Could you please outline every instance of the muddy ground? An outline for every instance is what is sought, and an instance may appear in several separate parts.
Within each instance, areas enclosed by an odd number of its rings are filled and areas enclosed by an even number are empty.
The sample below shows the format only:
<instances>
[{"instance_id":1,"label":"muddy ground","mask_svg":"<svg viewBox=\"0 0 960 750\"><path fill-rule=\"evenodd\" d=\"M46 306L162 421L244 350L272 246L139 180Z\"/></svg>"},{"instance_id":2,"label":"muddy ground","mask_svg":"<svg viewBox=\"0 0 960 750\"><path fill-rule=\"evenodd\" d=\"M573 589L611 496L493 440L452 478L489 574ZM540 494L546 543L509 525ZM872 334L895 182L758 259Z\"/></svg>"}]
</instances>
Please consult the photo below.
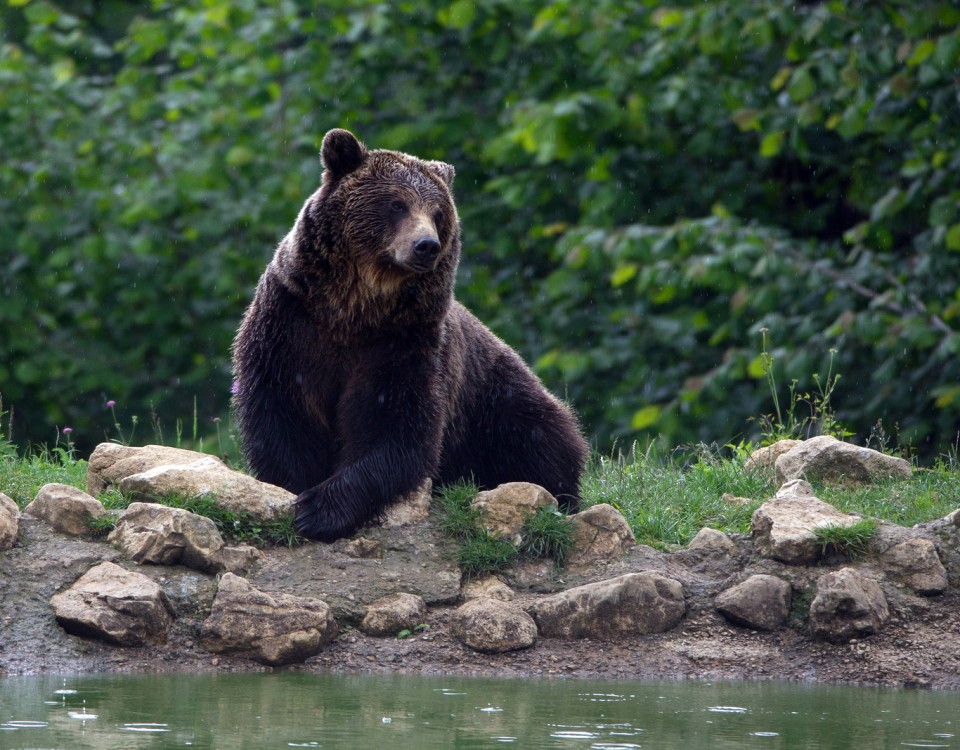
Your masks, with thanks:
<instances>
[{"instance_id":1,"label":"muddy ground","mask_svg":"<svg viewBox=\"0 0 960 750\"><path fill-rule=\"evenodd\" d=\"M960 690L960 592L955 585L937 597L923 598L884 582L893 617L881 633L840 646L810 639L805 622L807 594L818 576L850 561L828 561L812 568L789 566L758 558L748 537L736 539L738 553L732 556L713 551L683 551L667 554L640 545L618 562L575 573L535 564L516 572L512 580L520 604L540 594L629 572L656 571L683 582L689 610L681 625L666 633L608 641L540 639L532 649L497 655L477 654L459 643L450 633L449 623L459 595L459 575L445 542L428 526L412 530L369 529L363 533L379 550L379 556L359 558L347 542L269 550L247 579L257 588L325 598L342 625L339 639L302 665L283 668L312 672L447 675L536 678L671 679L761 679ZM23 515L18 545L0 555L0 674L192 671L263 671L268 669L241 655L217 656L202 649L198 632L215 595L215 578L183 567L137 566L104 541L78 540L52 532L40 522ZM165 644L136 648L121 648L68 635L56 624L48 599L103 559L136 569L161 583L179 613ZM712 597L724 588L752 573L775 573L793 584L795 603L789 626L771 634L729 624L712 606ZM425 629L408 638L373 638L355 628L366 602L398 589L422 594L431 606Z\"/></svg>"}]
</instances>

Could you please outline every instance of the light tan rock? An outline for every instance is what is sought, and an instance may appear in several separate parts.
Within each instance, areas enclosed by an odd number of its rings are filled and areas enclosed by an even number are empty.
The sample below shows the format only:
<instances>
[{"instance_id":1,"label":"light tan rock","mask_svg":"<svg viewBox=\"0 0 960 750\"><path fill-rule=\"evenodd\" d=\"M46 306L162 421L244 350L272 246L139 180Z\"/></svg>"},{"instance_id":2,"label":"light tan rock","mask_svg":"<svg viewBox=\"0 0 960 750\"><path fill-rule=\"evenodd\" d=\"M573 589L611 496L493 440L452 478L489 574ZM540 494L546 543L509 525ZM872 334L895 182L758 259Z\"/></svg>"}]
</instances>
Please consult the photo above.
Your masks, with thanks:
<instances>
[{"instance_id":1,"label":"light tan rock","mask_svg":"<svg viewBox=\"0 0 960 750\"><path fill-rule=\"evenodd\" d=\"M16 502L6 495L0 492L0 550L10 549L16 542L18 537L20 512L19 507Z\"/></svg>"},{"instance_id":2,"label":"light tan rock","mask_svg":"<svg viewBox=\"0 0 960 750\"><path fill-rule=\"evenodd\" d=\"M369 604L365 615L360 625L360 629L366 634L374 636L394 636L404 630L411 630L420 624L424 623L427 613L427 607L422 597L412 594L402 592L385 596Z\"/></svg>"},{"instance_id":3,"label":"light tan rock","mask_svg":"<svg viewBox=\"0 0 960 750\"><path fill-rule=\"evenodd\" d=\"M772 500L765 503L754 512L752 519L752 533L758 549L763 555L790 564L808 564L816 561L820 555L820 545L813 531L816 527L836 526L850 526L862 519L857 516L845 514L816 498L809 483L803 480L794 480L783 485Z\"/></svg>"},{"instance_id":4,"label":"light tan rock","mask_svg":"<svg viewBox=\"0 0 960 750\"><path fill-rule=\"evenodd\" d=\"M504 582L496 576L491 575L467 581L462 587L462 595L465 600L481 598L489 598L507 602L515 600L515 592Z\"/></svg>"},{"instance_id":5,"label":"light tan rock","mask_svg":"<svg viewBox=\"0 0 960 750\"><path fill-rule=\"evenodd\" d=\"M404 497L387 506L382 514L381 525L390 528L416 526L423 523L429 517L432 489L432 482L431 478L426 478L416 489Z\"/></svg>"},{"instance_id":6,"label":"light tan rock","mask_svg":"<svg viewBox=\"0 0 960 750\"><path fill-rule=\"evenodd\" d=\"M884 477L910 477L913 469L907 460L886 455L877 451L843 442L831 436L818 436L802 442L777 458L775 466L778 481L782 483L797 479L833 483L846 481L860 483L868 483Z\"/></svg>"},{"instance_id":7,"label":"light tan rock","mask_svg":"<svg viewBox=\"0 0 960 750\"><path fill-rule=\"evenodd\" d=\"M778 458L800 444L803 441L791 439L784 439L767 446L761 447L754 451L744 463L743 469L745 473L751 473L760 470L766 471L772 474L775 472L775 465Z\"/></svg>"},{"instance_id":8,"label":"light tan rock","mask_svg":"<svg viewBox=\"0 0 960 750\"><path fill-rule=\"evenodd\" d=\"M59 532L73 536L86 536L91 534L89 523L90 519L103 517L108 513L99 501L76 487L58 483L49 483L40 488L34 500L24 508L24 512L42 520Z\"/></svg>"},{"instance_id":9,"label":"light tan rock","mask_svg":"<svg viewBox=\"0 0 960 750\"><path fill-rule=\"evenodd\" d=\"M947 589L949 584L947 573L939 557L935 546L932 541L922 538L915 538L896 545L883 554L882 563L886 574L902 583L921 595L928 596L940 594Z\"/></svg>"},{"instance_id":10,"label":"light tan rock","mask_svg":"<svg viewBox=\"0 0 960 750\"><path fill-rule=\"evenodd\" d=\"M810 624L814 637L836 643L840 643L879 632L889 618L889 608L885 595L877 582L864 576L852 568L844 568L819 577L816 586L816 595L810 605Z\"/></svg>"},{"instance_id":11,"label":"light tan rock","mask_svg":"<svg viewBox=\"0 0 960 750\"><path fill-rule=\"evenodd\" d=\"M632 573L615 578L574 588L534 601L527 609L536 622L541 636L549 637L577 638L581 637L614 638L619 636L663 632L672 628L682 619L686 612L683 588L678 581L653 573Z\"/></svg>"},{"instance_id":12,"label":"light tan rock","mask_svg":"<svg viewBox=\"0 0 960 750\"><path fill-rule=\"evenodd\" d=\"M537 626L529 614L516 605L496 599L478 598L467 602L454 612L451 622L451 630L460 641L473 650L486 653L499 653L528 648L535 644L537 637Z\"/></svg>"},{"instance_id":13,"label":"light tan rock","mask_svg":"<svg viewBox=\"0 0 960 750\"><path fill-rule=\"evenodd\" d=\"M119 488L124 494L140 500L149 500L174 495L189 497L210 497L220 507L235 513L246 513L263 520L275 520L291 513L296 497L282 488L258 481L252 477L230 469L214 457L205 457L188 464L161 465L140 473L127 476L119 481Z\"/></svg>"},{"instance_id":14,"label":"light tan rock","mask_svg":"<svg viewBox=\"0 0 960 750\"><path fill-rule=\"evenodd\" d=\"M756 574L717 595L716 603L717 609L728 619L737 624L759 630L774 631L784 624L789 614L791 602L791 588L789 583L775 576L762 574Z\"/></svg>"},{"instance_id":15,"label":"light tan rock","mask_svg":"<svg viewBox=\"0 0 960 750\"><path fill-rule=\"evenodd\" d=\"M215 524L208 518L184 510L151 503L132 503L118 518L117 523L107 540L119 547L135 562L165 565L181 565L206 572L243 571L260 555L255 549L247 546L227 548Z\"/></svg>"},{"instance_id":16,"label":"light tan rock","mask_svg":"<svg viewBox=\"0 0 960 750\"><path fill-rule=\"evenodd\" d=\"M616 560L637 543L629 525L621 513L611 505L603 503L595 505L570 517L574 527L574 542L564 561L565 567L576 569Z\"/></svg>"},{"instance_id":17,"label":"light tan rock","mask_svg":"<svg viewBox=\"0 0 960 750\"><path fill-rule=\"evenodd\" d=\"M160 586L142 574L128 571L110 562L102 562L80 577L69 589L53 596L51 602L58 623L69 633L87 638L92 638L123 646L136 646L165 641L168 630L174 619L174 608Z\"/></svg>"},{"instance_id":18,"label":"light tan rock","mask_svg":"<svg viewBox=\"0 0 960 750\"><path fill-rule=\"evenodd\" d=\"M736 546L727 534L721 531L704 526L688 544L688 549L694 550L698 549L707 550L714 550L728 555L732 555L736 554L737 550Z\"/></svg>"},{"instance_id":19,"label":"light tan rock","mask_svg":"<svg viewBox=\"0 0 960 750\"><path fill-rule=\"evenodd\" d=\"M216 458L203 453L182 449L156 445L133 447L107 442L98 445L91 455L88 464L88 493L93 497L107 489L118 485L121 479L134 474L138 474L158 466L178 464L187 464L203 458Z\"/></svg>"},{"instance_id":20,"label":"light tan rock","mask_svg":"<svg viewBox=\"0 0 960 750\"><path fill-rule=\"evenodd\" d=\"M508 539L517 546L521 540L521 530L526 520L541 507L558 508L557 500L545 489L538 485L520 482L504 483L493 490L478 493L471 505L480 512L484 524L491 533Z\"/></svg>"},{"instance_id":21,"label":"light tan rock","mask_svg":"<svg viewBox=\"0 0 960 750\"><path fill-rule=\"evenodd\" d=\"M221 578L210 616L201 625L201 644L213 653L246 653L262 663L273 666L302 662L314 655L337 637L338 628L327 604L320 600L283 594L271 595L254 588L243 578L227 573Z\"/></svg>"}]
</instances>

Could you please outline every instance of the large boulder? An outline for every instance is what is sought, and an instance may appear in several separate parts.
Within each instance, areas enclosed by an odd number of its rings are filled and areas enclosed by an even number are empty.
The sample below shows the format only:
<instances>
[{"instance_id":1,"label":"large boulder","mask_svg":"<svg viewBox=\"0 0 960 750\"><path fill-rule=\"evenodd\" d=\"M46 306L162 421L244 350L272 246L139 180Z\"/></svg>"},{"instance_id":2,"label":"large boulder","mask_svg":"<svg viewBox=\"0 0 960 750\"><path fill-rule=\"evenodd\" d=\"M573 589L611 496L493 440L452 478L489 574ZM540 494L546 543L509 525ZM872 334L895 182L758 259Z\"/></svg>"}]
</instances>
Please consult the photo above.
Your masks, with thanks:
<instances>
[{"instance_id":1,"label":"large boulder","mask_svg":"<svg viewBox=\"0 0 960 750\"><path fill-rule=\"evenodd\" d=\"M228 548L213 521L203 516L181 509L150 503L132 503L120 516L107 540L119 547L135 562L163 565L181 565L205 572L244 571L260 554L253 547Z\"/></svg>"},{"instance_id":2,"label":"large boulder","mask_svg":"<svg viewBox=\"0 0 960 750\"><path fill-rule=\"evenodd\" d=\"M425 621L427 613L427 607L422 597L414 594L399 592L378 599L368 605L366 613L360 625L360 630L369 635L376 636L389 636L396 635L405 630L411 630Z\"/></svg>"},{"instance_id":3,"label":"large boulder","mask_svg":"<svg viewBox=\"0 0 960 750\"><path fill-rule=\"evenodd\" d=\"M529 614L516 605L496 599L478 598L467 602L457 609L452 616L451 628L453 633L463 644L476 651L487 653L499 653L532 647L537 640L537 626Z\"/></svg>"},{"instance_id":4,"label":"large boulder","mask_svg":"<svg viewBox=\"0 0 960 750\"><path fill-rule=\"evenodd\" d=\"M168 496L195 497L211 498L221 508L236 513L244 513L266 521L274 520L290 514L296 498L293 494L279 487L261 482L248 475L231 470L215 457L207 456L186 464L161 465L121 479L118 486L125 495L141 500L151 500Z\"/></svg>"},{"instance_id":5,"label":"large boulder","mask_svg":"<svg viewBox=\"0 0 960 750\"><path fill-rule=\"evenodd\" d=\"M618 559L637 543L629 525L621 513L610 504L596 504L579 513L570 516L574 531L573 544L564 561L565 566L574 569L578 569Z\"/></svg>"},{"instance_id":6,"label":"large boulder","mask_svg":"<svg viewBox=\"0 0 960 750\"><path fill-rule=\"evenodd\" d=\"M758 549L763 555L790 564L807 564L815 562L820 557L820 544L813 530L818 527L839 526L850 526L861 520L858 516L845 514L815 497L811 485L803 480L794 480L783 485L772 500L765 503L754 512L752 519L752 533Z\"/></svg>"},{"instance_id":7,"label":"large boulder","mask_svg":"<svg viewBox=\"0 0 960 750\"><path fill-rule=\"evenodd\" d=\"M58 623L69 633L87 638L92 638L123 646L137 646L164 641L168 630L174 619L174 608L159 585L144 575L126 570L110 562L103 562L80 577L69 589L53 596L50 602Z\"/></svg>"},{"instance_id":8,"label":"large boulder","mask_svg":"<svg viewBox=\"0 0 960 750\"><path fill-rule=\"evenodd\" d=\"M327 604L318 599L280 594L271 595L254 588L243 578L227 573L221 578L210 616L201 625L201 644L213 653L244 653L264 664L275 666L302 662L316 654L338 635L338 627Z\"/></svg>"},{"instance_id":9,"label":"large boulder","mask_svg":"<svg viewBox=\"0 0 960 750\"><path fill-rule=\"evenodd\" d=\"M13 500L3 493L0 493L0 550L6 550L13 546L16 542L18 537L20 513L19 506Z\"/></svg>"},{"instance_id":10,"label":"large boulder","mask_svg":"<svg viewBox=\"0 0 960 750\"><path fill-rule=\"evenodd\" d=\"M547 637L576 638L580 637L615 638L619 636L663 632L675 626L687 612L682 584L675 580L655 573L632 573L608 580L576 587L535 601L526 608L536 622L541 635Z\"/></svg>"},{"instance_id":11,"label":"large boulder","mask_svg":"<svg viewBox=\"0 0 960 750\"><path fill-rule=\"evenodd\" d=\"M946 590L949 584L946 570L940 560L934 543L928 539L914 538L895 545L884 553L881 561L886 574L923 596L937 595Z\"/></svg>"},{"instance_id":12,"label":"large boulder","mask_svg":"<svg viewBox=\"0 0 960 750\"><path fill-rule=\"evenodd\" d=\"M791 439L783 439L770 445L759 448L752 453L744 463L743 470L747 473L762 471L771 474L775 474L775 465L778 458L800 444L803 441Z\"/></svg>"},{"instance_id":13,"label":"large boulder","mask_svg":"<svg viewBox=\"0 0 960 750\"><path fill-rule=\"evenodd\" d=\"M727 619L737 624L759 630L773 631L785 623L789 614L791 602L791 588L789 583L775 576L763 574L756 574L717 595L716 607Z\"/></svg>"},{"instance_id":14,"label":"large boulder","mask_svg":"<svg viewBox=\"0 0 960 750\"><path fill-rule=\"evenodd\" d=\"M85 492L73 486L59 483L49 483L40 488L34 500L24 508L24 512L44 521L56 531L73 536L85 536L91 533L89 520L105 516L107 512L99 501Z\"/></svg>"},{"instance_id":15,"label":"large boulder","mask_svg":"<svg viewBox=\"0 0 960 750\"><path fill-rule=\"evenodd\" d=\"M157 445L133 447L108 442L99 444L92 453L88 462L87 492L94 497L105 490L118 486L120 481L128 476L141 473L158 466L178 464L187 464L202 458L216 458L193 451Z\"/></svg>"},{"instance_id":16,"label":"large boulder","mask_svg":"<svg viewBox=\"0 0 960 750\"><path fill-rule=\"evenodd\" d=\"M471 503L472 507L479 512L482 522L491 534L508 539L517 546L521 541L521 530L527 519L536 513L540 507L558 508L557 500L545 489L538 485L521 482L504 483L492 490L479 492Z\"/></svg>"},{"instance_id":17,"label":"large boulder","mask_svg":"<svg viewBox=\"0 0 960 750\"><path fill-rule=\"evenodd\" d=\"M811 603L809 612L811 629L815 637L835 643L840 643L877 633L889 619L889 608L885 595L877 582L864 576L853 568L843 568L837 571L825 574L817 580L815 597Z\"/></svg>"},{"instance_id":18,"label":"large boulder","mask_svg":"<svg viewBox=\"0 0 960 750\"><path fill-rule=\"evenodd\" d=\"M885 455L877 451L843 442L831 436L825 435L803 441L778 457L775 464L777 480L781 483L799 479L829 483L845 481L860 483L868 483L884 477L909 477L912 472L911 464L903 459Z\"/></svg>"}]
</instances>

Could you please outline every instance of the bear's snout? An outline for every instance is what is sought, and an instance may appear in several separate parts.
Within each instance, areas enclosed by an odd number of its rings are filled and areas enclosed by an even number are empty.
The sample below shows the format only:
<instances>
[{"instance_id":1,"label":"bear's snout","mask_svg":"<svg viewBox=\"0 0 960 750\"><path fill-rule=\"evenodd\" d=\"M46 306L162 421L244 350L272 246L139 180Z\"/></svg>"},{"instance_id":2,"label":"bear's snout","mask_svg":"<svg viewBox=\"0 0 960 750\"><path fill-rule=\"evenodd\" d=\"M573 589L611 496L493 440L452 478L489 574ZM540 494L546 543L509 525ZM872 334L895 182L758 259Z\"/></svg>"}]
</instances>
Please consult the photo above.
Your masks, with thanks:
<instances>
[{"instance_id":1,"label":"bear's snout","mask_svg":"<svg viewBox=\"0 0 960 750\"><path fill-rule=\"evenodd\" d=\"M432 271L435 266L440 253L441 246L438 240L434 238L428 237L416 240L413 245L413 252L410 265L416 270L421 271Z\"/></svg>"}]
</instances>

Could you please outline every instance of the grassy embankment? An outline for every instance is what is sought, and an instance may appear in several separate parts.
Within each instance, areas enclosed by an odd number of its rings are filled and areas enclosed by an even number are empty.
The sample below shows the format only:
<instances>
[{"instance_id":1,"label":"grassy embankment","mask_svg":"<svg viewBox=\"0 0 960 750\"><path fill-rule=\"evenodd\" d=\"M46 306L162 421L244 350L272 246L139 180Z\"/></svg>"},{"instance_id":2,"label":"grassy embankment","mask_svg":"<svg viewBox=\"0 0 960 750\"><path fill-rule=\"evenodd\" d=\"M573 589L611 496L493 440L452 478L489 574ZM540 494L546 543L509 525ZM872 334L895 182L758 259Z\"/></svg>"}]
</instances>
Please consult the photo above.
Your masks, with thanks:
<instances>
[{"instance_id":1,"label":"grassy embankment","mask_svg":"<svg viewBox=\"0 0 960 750\"><path fill-rule=\"evenodd\" d=\"M753 511L776 492L776 483L769 474L743 472L744 450L648 451L613 457L593 456L582 483L583 507L606 502L619 509L631 526L638 542L662 549L682 548L705 525L731 533L748 533ZM910 479L893 479L867 486L815 487L817 497L841 510L908 526L943 516L960 506L960 468L953 459L944 458L931 468L917 470ZM459 543L459 559L465 570L474 573L503 569L517 556L548 556L561 560L570 540L570 525L561 514L542 512L529 521L520 550L486 533L468 504L476 490L467 484L439 489L435 508L439 524ZM87 464L61 448L20 455L8 444L0 443L0 490L24 507L45 483L58 482L86 489ZM288 520L265 524L255 519L219 510L210 498L171 498L162 502L210 516L227 537L261 545L296 544L297 536ZM121 509L130 501L111 490L99 498L108 509ZM112 517L98 524L103 534L113 525ZM862 527L857 532L869 536L870 529Z\"/></svg>"}]
</instances>

